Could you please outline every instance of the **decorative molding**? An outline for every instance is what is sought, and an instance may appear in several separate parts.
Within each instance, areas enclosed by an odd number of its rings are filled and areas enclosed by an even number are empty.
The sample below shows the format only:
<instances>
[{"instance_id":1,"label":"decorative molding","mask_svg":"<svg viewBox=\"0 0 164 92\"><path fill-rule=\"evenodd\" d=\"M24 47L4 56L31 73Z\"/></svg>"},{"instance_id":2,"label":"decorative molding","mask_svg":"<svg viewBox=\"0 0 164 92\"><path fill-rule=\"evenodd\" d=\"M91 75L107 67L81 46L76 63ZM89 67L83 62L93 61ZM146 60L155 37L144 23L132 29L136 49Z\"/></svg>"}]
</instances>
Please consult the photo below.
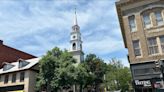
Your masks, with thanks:
<instances>
[{"instance_id":1,"label":"decorative molding","mask_svg":"<svg viewBox=\"0 0 164 92\"><path fill-rule=\"evenodd\" d=\"M164 8L164 5L149 5L148 7L144 8L139 11L140 14L148 10L150 10L154 8Z\"/></svg>"}]
</instances>

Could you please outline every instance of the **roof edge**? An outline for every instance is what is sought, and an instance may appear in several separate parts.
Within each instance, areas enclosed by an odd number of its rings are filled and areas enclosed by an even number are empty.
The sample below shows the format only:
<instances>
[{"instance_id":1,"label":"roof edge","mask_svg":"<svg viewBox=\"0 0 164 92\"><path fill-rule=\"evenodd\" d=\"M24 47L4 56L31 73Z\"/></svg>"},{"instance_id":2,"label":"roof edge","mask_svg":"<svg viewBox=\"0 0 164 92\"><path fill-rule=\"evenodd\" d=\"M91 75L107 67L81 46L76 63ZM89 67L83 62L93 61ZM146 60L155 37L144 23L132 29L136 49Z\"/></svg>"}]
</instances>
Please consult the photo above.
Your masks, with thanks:
<instances>
[{"instance_id":1,"label":"roof edge","mask_svg":"<svg viewBox=\"0 0 164 92\"><path fill-rule=\"evenodd\" d=\"M38 57L31 54L25 52L11 47L3 44L3 46L7 47L8 48L19 52L30 56L33 58L37 58Z\"/></svg>"},{"instance_id":2,"label":"roof edge","mask_svg":"<svg viewBox=\"0 0 164 92\"><path fill-rule=\"evenodd\" d=\"M127 48L126 38L124 30L123 22L122 18L122 14L121 10L120 5L116 4L116 7L118 18L121 31L124 43L124 47Z\"/></svg>"}]
</instances>

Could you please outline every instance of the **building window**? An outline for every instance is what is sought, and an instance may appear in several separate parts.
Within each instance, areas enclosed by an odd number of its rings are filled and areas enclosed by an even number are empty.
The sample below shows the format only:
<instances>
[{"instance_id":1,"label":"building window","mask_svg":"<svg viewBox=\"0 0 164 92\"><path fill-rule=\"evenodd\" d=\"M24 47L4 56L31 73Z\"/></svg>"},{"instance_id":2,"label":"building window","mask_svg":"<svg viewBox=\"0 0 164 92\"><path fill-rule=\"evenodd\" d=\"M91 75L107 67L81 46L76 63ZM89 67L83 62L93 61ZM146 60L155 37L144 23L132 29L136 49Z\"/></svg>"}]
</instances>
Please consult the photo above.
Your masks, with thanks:
<instances>
[{"instance_id":1,"label":"building window","mask_svg":"<svg viewBox=\"0 0 164 92\"><path fill-rule=\"evenodd\" d=\"M15 72L12 76L12 83L15 83L16 81L16 74Z\"/></svg>"},{"instance_id":2,"label":"building window","mask_svg":"<svg viewBox=\"0 0 164 92\"><path fill-rule=\"evenodd\" d=\"M4 83L6 83L4 84L8 83L9 77L9 75L5 75Z\"/></svg>"},{"instance_id":3,"label":"building window","mask_svg":"<svg viewBox=\"0 0 164 92\"><path fill-rule=\"evenodd\" d=\"M20 82L23 82L24 81L25 73L25 72L21 72L20 75Z\"/></svg>"},{"instance_id":4,"label":"building window","mask_svg":"<svg viewBox=\"0 0 164 92\"><path fill-rule=\"evenodd\" d=\"M156 11L155 13L157 25L159 26L164 24L164 22L162 16L161 11Z\"/></svg>"},{"instance_id":5,"label":"building window","mask_svg":"<svg viewBox=\"0 0 164 92\"><path fill-rule=\"evenodd\" d=\"M148 39L148 43L149 53L150 55L155 54L159 52L157 42L155 37L151 38Z\"/></svg>"},{"instance_id":6,"label":"building window","mask_svg":"<svg viewBox=\"0 0 164 92\"><path fill-rule=\"evenodd\" d=\"M19 68L21 68L29 64L29 62L22 60L20 60L19 63Z\"/></svg>"},{"instance_id":7,"label":"building window","mask_svg":"<svg viewBox=\"0 0 164 92\"><path fill-rule=\"evenodd\" d=\"M14 66L10 64L5 64L3 67L3 71L5 71L10 69Z\"/></svg>"},{"instance_id":8,"label":"building window","mask_svg":"<svg viewBox=\"0 0 164 92\"><path fill-rule=\"evenodd\" d=\"M133 44L134 52L135 56L141 56L141 51L140 47L139 40L135 40L134 42L133 40Z\"/></svg>"},{"instance_id":9,"label":"building window","mask_svg":"<svg viewBox=\"0 0 164 92\"><path fill-rule=\"evenodd\" d=\"M150 14L148 13L149 14L144 14L143 17L144 27L146 28L150 28L151 26Z\"/></svg>"},{"instance_id":10,"label":"building window","mask_svg":"<svg viewBox=\"0 0 164 92\"><path fill-rule=\"evenodd\" d=\"M161 45L162 53L164 53L164 36L162 36L161 35L160 40Z\"/></svg>"},{"instance_id":11,"label":"building window","mask_svg":"<svg viewBox=\"0 0 164 92\"><path fill-rule=\"evenodd\" d=\"M76 50L76 43L73 43L72 48L73 46L73 50Z\"/></svg>"},{"instance_id":12,"label":"building window","mask_svg":"<svg viewBox=\"0 0 164 92\"><path fill-rule=\"evenodd\" d=\"M135 15L131 16L127 19L129 19L129 23L130 29L132 32L136 31L136 25L135 20L135 16L133 16Z\"/></svg>"}]
</instances>

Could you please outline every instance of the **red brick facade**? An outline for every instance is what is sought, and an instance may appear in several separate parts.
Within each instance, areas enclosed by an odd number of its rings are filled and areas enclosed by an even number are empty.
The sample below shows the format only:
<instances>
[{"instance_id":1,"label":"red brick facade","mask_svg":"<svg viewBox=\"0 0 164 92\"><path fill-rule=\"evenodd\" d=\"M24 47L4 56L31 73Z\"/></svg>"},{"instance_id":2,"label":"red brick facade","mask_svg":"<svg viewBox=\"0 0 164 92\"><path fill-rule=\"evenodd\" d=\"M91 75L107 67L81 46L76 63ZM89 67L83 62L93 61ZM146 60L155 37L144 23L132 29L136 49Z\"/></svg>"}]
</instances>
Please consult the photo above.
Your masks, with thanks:
<instances>
[{"instance_id":1,"label":"red brick facade","mask_svg":"<svg viewBox=\"0 0 164 92\"><path fill-rule=\"evenodd\" d=\"M29 54L21 51L8 46L4 45L2 41L0 43L0 68L3 62L8 62L8 63L17 61L19 58L24 59L28 59L35 58L35 56Z\"/></svg>"}]
</instances>

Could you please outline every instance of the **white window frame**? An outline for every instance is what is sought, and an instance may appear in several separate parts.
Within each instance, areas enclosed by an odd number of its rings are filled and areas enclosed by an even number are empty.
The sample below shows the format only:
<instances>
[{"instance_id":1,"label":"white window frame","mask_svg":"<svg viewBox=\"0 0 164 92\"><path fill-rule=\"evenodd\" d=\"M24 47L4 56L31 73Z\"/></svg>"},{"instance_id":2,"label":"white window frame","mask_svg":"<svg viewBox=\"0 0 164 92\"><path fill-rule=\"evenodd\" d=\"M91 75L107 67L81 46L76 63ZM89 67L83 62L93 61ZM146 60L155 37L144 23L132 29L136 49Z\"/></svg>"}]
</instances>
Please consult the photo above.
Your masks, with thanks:
<instances>
[{"instance_id":1,"label":"white window frame","mask_svg":"<svg viewBox=\"0 0 164 92\"><path fill-rule=\"evenodd\" d=\"M142 55L141 51L141 47L140 42L139 40L134 40L133 43L134 56L135 55L137 57ZM139 47L135 48L137 46L134 46L136 41L138 45L138 46ZM139 54L136 54L137 51L139 51Z\"/></svg>"},{"instance_id":2,"label":"white window frame","mask_svg":"<svg viewBox=\"0 0 164 92\"><path fill-rule=\"evenodd\" d=\"M132 32L138 31L137 30L136 22L135 15L132 15L128 17L129 25L131 33Z\"/></svg>"},{"instance_id":3,"label":"white window frame","mask_svg":"<svg viewBox=\"0 0 164 92\"><path fill-rule=\"evenodd\" d=\"M162 13L162 11L156 11L155 14L157 26L159 26L164 25L164 21ZM160 14L160 18L157 18L157 14Z\"/></svg>"},{"instance_id":4,"label":"white window frame","mask_svg":"<svg viewBox=\"0 0 164 92\"><path fill-rule=\"evenodd\" d=\"M161 38L163 38L164 39L164 36L160 36L159 38L160 40L160 44L162 53L164 53L164 41L162 43Z\"/></svg>"},{"instance_id":5,"label":"white window frame","mask_svg":"<svg viewBox=\"0 0 164 92\"><path fill-rule=\"evenodd\" d=\"M149 55L152 55L160 53L159 52L159 47L157 41L157 37L150 37L152 38L148 38L147 42L148 40L148 45ZM155 43L157 44L150 44L150 39L155 39ZM152 43L152 42L151 41L151 43ZM154 43L154 42L153 41L153 43ZM157 50L157 51L156 52L156 50Z\"/></svg>"},{"instance_id":6,"label":"white window frame","mask_svg":"<svg viewBox=\"0 0 164 92\"><path fill-rule=\"evenodd\" d=\"M152 23L150 13L145 13L147 14L143 14L143 20L144 28L151 28L152 27ZM150 22L148 22L144 20L148 18L145 17L148 17L149 21Z\"/></svg>"}]
</instances>

